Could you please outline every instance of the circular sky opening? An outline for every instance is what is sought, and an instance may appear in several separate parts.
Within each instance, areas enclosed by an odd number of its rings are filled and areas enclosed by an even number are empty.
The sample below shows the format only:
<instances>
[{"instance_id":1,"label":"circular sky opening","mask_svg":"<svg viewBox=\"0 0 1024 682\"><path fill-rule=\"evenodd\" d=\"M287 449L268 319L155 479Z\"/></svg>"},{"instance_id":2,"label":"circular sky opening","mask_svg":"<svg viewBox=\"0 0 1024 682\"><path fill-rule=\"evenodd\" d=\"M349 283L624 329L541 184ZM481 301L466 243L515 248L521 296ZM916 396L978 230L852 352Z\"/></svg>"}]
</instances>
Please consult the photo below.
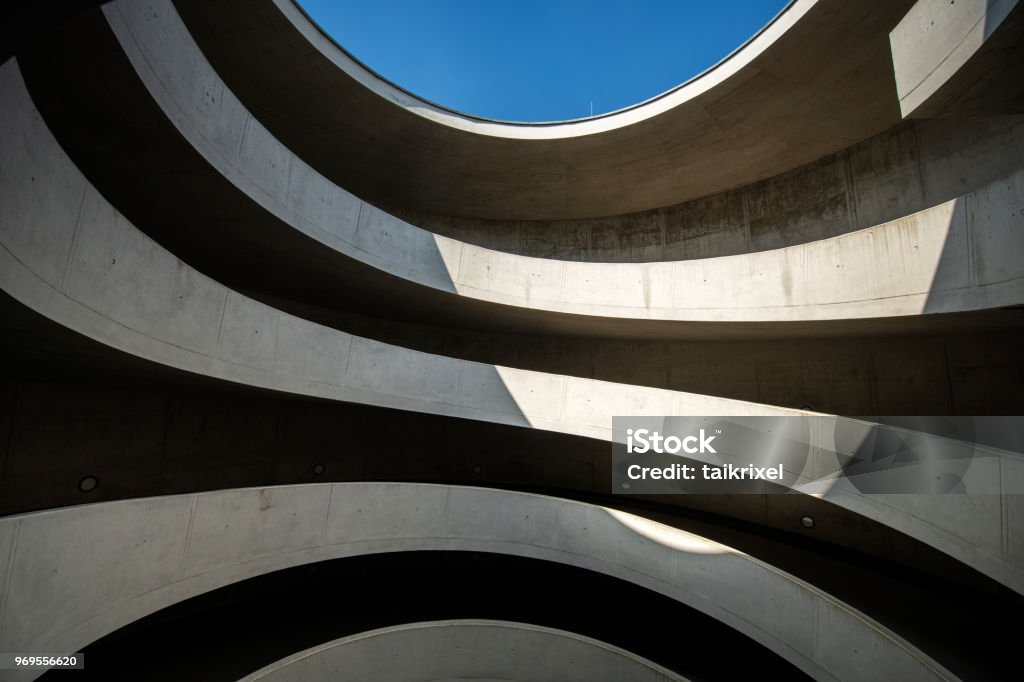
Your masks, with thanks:
<instances>
[{"instance_id":1,"label":"circular sky opening","mask_svg":"<svg viewBox=\"0 0 1024 682\"><path fill-rule=\"evenodd\" d=\"M729 0L725 2L699 2L695 0L518 0L514 2L471 2L467 0L298 0L301 7L335 41L367 67L398 86L430 102L471 115L507 121L537 122L567 120L607 113L642 102L676 87L714 65L756 34L788 4L788 0Z\"/></svg>"}]
</instances>

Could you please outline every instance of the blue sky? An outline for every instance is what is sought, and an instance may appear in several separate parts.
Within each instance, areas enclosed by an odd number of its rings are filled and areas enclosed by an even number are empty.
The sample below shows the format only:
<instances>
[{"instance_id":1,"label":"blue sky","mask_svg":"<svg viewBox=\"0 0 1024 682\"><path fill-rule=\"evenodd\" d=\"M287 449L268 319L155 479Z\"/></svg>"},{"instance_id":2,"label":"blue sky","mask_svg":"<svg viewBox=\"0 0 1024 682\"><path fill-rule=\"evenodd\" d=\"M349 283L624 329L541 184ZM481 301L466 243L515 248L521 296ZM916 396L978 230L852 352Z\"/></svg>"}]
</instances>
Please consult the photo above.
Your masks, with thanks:
<instances>
[{"instance_id":1,"label":"blue sky","mask_svg":"<svg viewBox=\"0 0 1024 682\"><path fill-rule=\"evenodd\" d=\"M633 104L670 89L717 62L761 28L786 4L786 0L657 1L653 0L503 0L299 0L302 7L344 48L383 76L421 97L470 114L513 121L544 121L588 116L592 100L595 115Z\"/></svg>"}]
</instances>

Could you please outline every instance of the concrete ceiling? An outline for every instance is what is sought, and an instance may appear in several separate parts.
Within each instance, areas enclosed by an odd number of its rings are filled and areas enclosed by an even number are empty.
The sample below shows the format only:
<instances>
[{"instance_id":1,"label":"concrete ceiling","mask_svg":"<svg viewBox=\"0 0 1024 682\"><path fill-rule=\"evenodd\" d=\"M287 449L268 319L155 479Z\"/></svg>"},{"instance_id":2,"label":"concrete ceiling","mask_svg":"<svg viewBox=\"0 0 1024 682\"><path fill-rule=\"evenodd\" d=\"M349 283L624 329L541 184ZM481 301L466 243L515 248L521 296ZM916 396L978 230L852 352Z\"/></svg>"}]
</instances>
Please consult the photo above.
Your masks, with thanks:
<instances>
[{"instance_id":1,"label":"concrete ceiling","mask_svg":"<svg viewBox=\"0 0 1024 682\"><path fill-rule=\"evenodd\" d=\"M842 149L898 123L900 117L887 34L911 5L910 0L847 2L840 0L797 0L763 32L719 66L665 96L612 115L554 125L498 123L451 112L411 96L373 74L333 43L289 0L176 0L175 4L197 41L228 85L279 139L329 178L371 202L445 215L512 220L585 218L634 212L673 204L772 176Z\"/></svg>"}]
</instances>

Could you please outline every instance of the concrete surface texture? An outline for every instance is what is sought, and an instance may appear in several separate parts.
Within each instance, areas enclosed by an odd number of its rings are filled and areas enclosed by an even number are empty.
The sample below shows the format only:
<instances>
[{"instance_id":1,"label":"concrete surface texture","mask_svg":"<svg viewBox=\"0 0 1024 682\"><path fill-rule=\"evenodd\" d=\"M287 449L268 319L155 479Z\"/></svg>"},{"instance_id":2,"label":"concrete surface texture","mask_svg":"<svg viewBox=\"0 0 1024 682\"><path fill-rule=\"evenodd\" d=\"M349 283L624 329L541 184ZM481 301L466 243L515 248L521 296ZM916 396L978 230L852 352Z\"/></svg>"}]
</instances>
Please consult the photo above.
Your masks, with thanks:
<instances>
[{"instance_id":1,"label":"concrete surface texture","mask_svg":"<svg viewBox=\"0 0 1024 682\"><path fill-rule=\"evenodd\" d=\"M6 586L0 639L8 649L72 651L153 611L217 587L289 566L366 553L426 550L469 550L502 553L560 562L619 577L670 597L709 614L762 643L817 679L872 680L880 669L901 680L955 679L950 673L884 627L793 577L722 545L645 519L605 508L535 495L454 486L368 483L315 485L228 491L101 504L0 519ZM17 673L6 679L34 679L35 675ZM39 579L41 564L55 568Z\"/></svg>"},{"instance_id":2,"label":"concrete surface texture","mask_svg":"<svg viewBox=\"0 0 1024 682\"><path fill-rule=\"evenodd\" d=\"M638 213L621 208L594 213L594 205L628 184L631 199L651 187L653 171L636 183L617 182L586 203L584 220L500 219L500 212L522 196L521 192L499 193L495 188L527 177L521 172L490 179L481 188L503 203L497 215L475 213L447 204L426 212L405 195L420 173L444 173L440 159L460 148L456 139L438 146L442 125L418 127L416 117L402 122L402 149L390 149L386 123L400 105L415 115L431 108L426 103L408 104L409 96L380 81L327 41L288 0L272 8L252 2L244 19L221 4L177 2L204 50L228 85L276 136L318 171L361 196L435 232L494 249L568 260L672 260L726 255L801 243L871 226L946 201L1016 170L1021 156L1020 135L1001 135L981 149L980 121L973 121L969 129L951 122L929 121L868 135L847 131L827 141L849 140L830 154L821 152L804 164L707 188L691 202L661 201ZM849 124L848 112L830 112L806 106L785 110L785 119L758 129L750 119L772 108L764 102L780 92L757 90L749 81L767 76L756 64L726 79L743 80L742 87L709 86L730 100L728 119L716 121L715 131L672 146L659 126L657 142L642 161L674 170L673 188L707 180L725 167L740 173L750 171L750 150L788 125L801 124L799 143L779 144L772 161L813 144L826 116L829 125ZM834 3L819 3L793 26L805 51L836 29L816 23L819 13L830 12L824 23L839 21ZM886 72L872 83L874 99L889 103L892 76L887 38L875 39L851 49L880 49L887 54L872 66ZM874 20L846 16L843 40L878 30L887 21L880 12L895 11L899 2L870 7ZM436 202L449 202L481 173L495 173L485 163L460 170L459 180L437 189ZM700 147L724 131L732 141L757 128L762 136L739 151ZM347 88L335 80L351 72L353 80L378 84L380 96L365 103L367 87ZM253 49L273 26L276 47L272 60ZM836 94L849 106L859 95L849 74ZM387 173L387 192L362 189L368 176ZM498 148L488 140L473 140L471 159ZM687 123L687 134L716 115L714 106ZM807 98L815 74L800 73L800 94ZM519 126L507 134L538 134L549 127ZM1004 128L1006 107L995 110L990 126ZM572 163L564 154L551 150L546 163ZM698 157L681 167L674 167L674 153ZM836 59L835 43L825 42L829 64ZM807 11L796 2L782 16ZM338 91L338 105L319 105ZM607 142L605 135L587 142L595 148ZM945 158L948 154L971 156L968 162ZM362 131L363 119L382 129ZM319 63L316 55L331 55L331 63ZM867 67L861 62L854 71L859 79ZM523 201L522 211L534 210L536 204ZM509 169L509 158L492 167ZM371 163L360 161L366 153L375 155ZM999 88L1011 91L1010 84L1000 81ZM622 154L601 161L617 163ZM529 155L521 145L514 152ZM297 27L303 36L290 36Z\"/></svg>"},{"instance_id":3,"label":"concrete surface texture","mask_svg":"<svg viewBox=\"0 0 1024 682\"><path fill-rule=\"evenodd\" d=\"M969 128L950 118L911 120L821 159L766 179L683 203L635 213L565 221L515 221L436 215L395 207L388 211L415 225L449 237L499 251L562 260L617 262L686 260L751 253L821 240L884 223L953 199L1018 170L1022 155L1021 116L980 116Z\"/></svg>"},{"instance_id":4,"label":"concrete surface texture","mask_svg":"<svg viewBox=\"0 0 1024 682\"><path fill-rule=\"evenodd\" d=\"M620 682L625 679L640 682L684 682L684 678L624 650L573 633L521 623L474 620L451 620L409 624L376 630L330 642L287 658L244 678L242 682L265 680L269 682L309 682L326 679L367 682L384 679L400 682L424 682L430 680L505 680L527 682L557 679L566 682Z\"/></svg>"},{"instance_id":5,"label":"concrete surface texture","mask_svg":"<svg viewBox=\"0 0 1024 682\"><path fill-rule=\"evenodd\" d=\"M316 168L366 198L442 215L516 220L584 218L625 213L671 205L768 177L827 155L888 128L900 120L893 86L887 32L912 3L908 0L865 4L826 0L797 0L750 42L717 67L660 98L615 114L582 121L548 125L510 125L480 120L450 112L404 93L373 75L325 37L290 0L267 0L255 3L178 2L221 72L246 74L231 84L245 89L244 100L291 100L287 110L264 109L275 127L296 129L287 146L317 157ZM396 183L393 159L408 158ZM338 153L345 163L329 160Z\"/></svg>"},{"instance_id":6,"label":"concrete surface texture","mask_svg":"<svg viewBox=\"0 0 1024 682\"><path fill-rule=\"evenodd\" d=\"M680 401L694 400L713 411L788 414L788 410L646 388L639 400L619 397L600 407L592 397L619 392L612 384L603 389L599 382L472 363L420 353L356 337L276 311L228 289L192 269L131 226L96 192L55 142L29 100L14 61L2 66L5 126L20 133L4 137L5 179L3 190L9 218L4 222L4 290L17 300L83 334L129 353L186 370L278 390L377 405L395 400L390 406L520 425L577 423L582 435L600 436L611 431L606 418L588 416L595 409L608 416L612 408L629 411L645 404L657 415L684 408ZM506 387L523 384L523 393L512 398Z\"/></svg>"},{"instance_id":7,"label":"concrete surface texture","mask_svg":"<svg viewBox=\"0 0 1024 682\"><path fill-rule=\"evenodd\" d=\"M540 429L610 441L612 415L728 414L737 416L799 414L792 410L705 396L485 365L430 355L356 337L282 313L230 290L196 272L139 232L97 193L63 153L32 106L14 61L2 66L5 128L20 134L5 137L0 156L18 175L4 176L4 203L11 211L2 236L4 248L3 291L28 307L79 333L127 353L184 371L275 391ZM855 488L836 485L815 493L911 535L948 553L1018 591L1024 591L1024 560L1019 546L1002 541L1013 533L1018 517L1004 513L1014 505L1014 495L993 495L991 505L957 504L968 515L951 517L948 506L956 499L909 495L888 499L860 494ZM1013 491L1012 477L997 491Z\"/></svg>"},{"instance_id":8,"label":"concrete surface texture","mask_svg":"<svg viewBox=\"0 0 1024 682\"><path fill-rule=\"evenodd\" d=\"M515 124L474 118L425 102L375 76L319 31L292 0L120 0L21 41L0 68L0 348L0 539L0 651L95 651L152 636L177 607L202 614L246 582L382 556L411 567L424 553L526 560L644 591L784 665L822 680L998 678L1013 650L986 654L984 639L1017 642L1024 581L1024 465L1019 456L982 446L970 448L961 481L984 494L871 494L835 478L837 426L863 440L884 428L846 415L1013 414L1024 406L1024 258L1024 114L1019 79L1023 11L1015 0L979 2L796 0L756 37L715 68L658 98L610 115L550 124ZM515 618L500 623L457 612L413 618L389 601L384 630L305 642L257 679L318 679L344 659L347 671L379 678L385 651L395 679L686 679L605 641ZM783 416L826 412L788 494L612 496L612 416ZM0 671L0 679L35 679L42 671ZM965 446L936 439L939 454L961 453ZM997 633L977 624L988 603Z\"/></svg>"},{"instance_id":9,"label":"concrete surface texture","mask_svg":"<svg viewBox=\"0 0 1024 682\"><path fill-rule=\"evenodd\" d=\"M978 112L994 106L1002 113L1020 109L1022 92L1017 77L1021 63L1021 38L1024 34L1024 17L1017 0L962 0L948 3L940 0L918 0L890 34L896 83L902 115L919 117Z\"/></svg>"},{"instance_id":10,"label":"concrete surface texture","mask_svg":"<svg viewBox=\"0 0 1024 682\"><path fill-rule=\"evenodd\" d=\"M332 249L414 283L477 300L536 310L593 316L682 321L796 321L905 316L990 309L1015 305L1024 301L1024 266L1009 254L1022 249L1020 177L1015 173L956 199L873 228L807 244L748 255L666 263L628 264L581 263L522 257L474 246L420 230L357 198L320 175L275 138L241 104L205 60L169 2L113 3L103 9L139 75L178 129L208 161L252 198L285 222Z\"/></svg>"}]
</instances>

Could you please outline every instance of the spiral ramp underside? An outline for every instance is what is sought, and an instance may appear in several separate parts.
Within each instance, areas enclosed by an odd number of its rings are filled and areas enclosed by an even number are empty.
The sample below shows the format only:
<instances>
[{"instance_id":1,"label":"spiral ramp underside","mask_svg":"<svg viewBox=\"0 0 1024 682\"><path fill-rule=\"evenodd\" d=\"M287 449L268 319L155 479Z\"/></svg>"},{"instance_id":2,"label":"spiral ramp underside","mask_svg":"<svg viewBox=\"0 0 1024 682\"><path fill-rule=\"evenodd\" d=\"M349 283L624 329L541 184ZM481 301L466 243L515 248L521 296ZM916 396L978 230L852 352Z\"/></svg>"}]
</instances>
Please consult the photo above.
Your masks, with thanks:
<instances>
[{"instance_id":1,"label":"spiral ramp underside","mask_svg":"<svg viewBox=\"0 0 1024 682\"><path fill-rule=\"evenodd\" d=\"M7 362L0 416L0 653L85 652L84 679L696 679L1013 679L1024 578L1024 463L1010 452L992 454L996 485L982 494L870 494L850 485L783 493L611 495L613 415L823 416L848 426L852 415L1015 415L1024 407L1021 314L1024 291L1024 109L1013 85L1023 20L1016 3L796 1L728 60L664 96L606 117L542 126L483 121L423 101L378 78L327 38L290 0L123 0L29 25L0 69L0 276ZM58 672L0 670L0 679L47 679Z\"/></svg>"}]
</instances>

